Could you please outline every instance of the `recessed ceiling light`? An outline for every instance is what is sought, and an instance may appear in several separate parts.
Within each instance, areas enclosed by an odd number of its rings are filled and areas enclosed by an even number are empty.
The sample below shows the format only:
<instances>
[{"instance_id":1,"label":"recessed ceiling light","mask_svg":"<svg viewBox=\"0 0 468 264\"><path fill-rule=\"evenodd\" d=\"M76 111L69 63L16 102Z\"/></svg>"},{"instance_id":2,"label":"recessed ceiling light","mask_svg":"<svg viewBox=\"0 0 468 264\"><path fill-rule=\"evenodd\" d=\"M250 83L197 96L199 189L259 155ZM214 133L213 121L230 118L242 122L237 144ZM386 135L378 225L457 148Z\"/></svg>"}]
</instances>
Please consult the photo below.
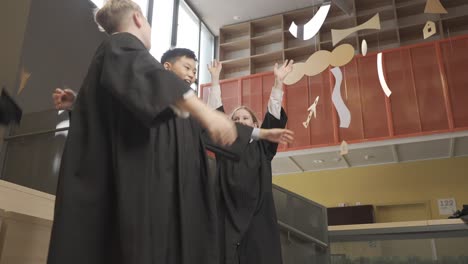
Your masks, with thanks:
<instances>
[{"instance_id":1,"label":"recessed ceiling light","mask_svg":"<svg viewBox=\"0 0 468 264\"><path fill-rule=\"evenodd\" d=\"M233 16L233 19L235 20L239 20L242 18L239 16Z\"/></svg>"},{"instance_id":2,"label":"recessed ceiling light","mask_svg":"<svg viewBox=\"0 0 468 264\"><path fill-rule=\"evenodd\" d=\"M325 161L320 159L318 160L313 160L313 162L317 164L322 163Z\"/></svg>"}]
</instances>

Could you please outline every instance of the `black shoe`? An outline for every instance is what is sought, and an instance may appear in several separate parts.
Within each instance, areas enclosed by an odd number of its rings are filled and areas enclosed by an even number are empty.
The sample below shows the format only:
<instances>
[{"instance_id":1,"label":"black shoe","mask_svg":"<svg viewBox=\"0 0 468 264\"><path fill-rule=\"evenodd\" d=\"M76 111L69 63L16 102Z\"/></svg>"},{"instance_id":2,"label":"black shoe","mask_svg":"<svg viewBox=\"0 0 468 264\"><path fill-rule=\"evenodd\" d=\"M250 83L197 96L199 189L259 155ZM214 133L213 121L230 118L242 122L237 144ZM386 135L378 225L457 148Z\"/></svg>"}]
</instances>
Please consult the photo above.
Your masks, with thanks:
<instances>
[{"instance_id":1,"label":"black shoe","mask_svg":"<svg viewBox=\"0 0 468 264\"><path fill-rule=\"evenodd\" d=\"M456 219L461 217L462 216L462 212L459 210L458 210L453 213L454 214L448 217L450 219Z\"/></svg>"}]
</instances>

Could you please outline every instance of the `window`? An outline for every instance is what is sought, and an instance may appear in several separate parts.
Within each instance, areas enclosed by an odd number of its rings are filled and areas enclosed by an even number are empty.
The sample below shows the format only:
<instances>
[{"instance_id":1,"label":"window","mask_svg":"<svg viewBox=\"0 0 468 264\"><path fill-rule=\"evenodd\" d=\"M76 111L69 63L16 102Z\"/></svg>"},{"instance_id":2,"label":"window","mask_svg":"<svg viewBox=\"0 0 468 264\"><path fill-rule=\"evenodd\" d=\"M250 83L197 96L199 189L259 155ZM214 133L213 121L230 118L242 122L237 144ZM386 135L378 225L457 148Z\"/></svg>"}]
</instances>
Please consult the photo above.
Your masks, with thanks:
<instances>
[{"instance_id":1,"label":"window","mask_svg":"<svg viewBox=\"0 0 468 264\"><path fill-rule=\"evenodd\" d=\"M195 52L199 60L198 69L198 84L210 83L211 79L206 65L212 61L214 57L214 36L204 24L199 19L185 2L181 0L179 7L177 38L177 47L190 49Z\"/></svg>"},{"instance_id":2,"label":"window","mask_svg":"<svg viewBox=\"0 0 468 264\"><path fill-rule=\"evenodd\" d=\"M152 46L150 53L159 61L163 53L168 50L171 46L172 27L173 17L173 13L174 0L154 0L153 8L152 23L152 34L151 38Z\"/></svg>"},{"instance_id":3,"label":"window","mask_svg":"<svg viewBox=\"0 0 468 264\"><path fill-rule=\"evenodd\" d=\"M207 66L214 58L214 45L215 39L213 35L202 22L201 30L199 60L199 84L203 84L211 82L211 78Z\"/></svg>"},{"instance_id":4,"label":"window","mask_svg":"<svg viewBox=\"0 0 468 264\"><path fill-rule=\"evenodd\" d=\"M190 50L194 51L198 58L199 52L199 47L200 25L200 21L187 4L182 0L179 5L178 21L177 38L177 47L190 49ZM197 85L193 84L191 89L197 90Z\"/></svg>"},{"instance_id":5,"label":"window","mask_svg":"<svg viewBox=\"0 0 468 264\"><path fill-rule=\"evenodd\" d=\"M179 7L178 21L177 38L177 47L190 49L198 55L199 47L200 23L200 21L196 15L192 11L184 1L181 1Z\"/></svg>"},{"instance_id":6,"label":"window","mask_svg":"<svg viewBox=\"0 0 468 264\"><path fill-rule=\"evenodd\" d=\"M174 9L175 0L132 0L139 4L145 14L148 14L148 10L149 2L152 1L153 5L152 15L151 19L152 23L151 48L150 53L159 61L164 52L171 48L173 44L177 47L190 49L195 52L199 60L198 73L198 84L203 84L211 81L206 65L212 61L214 54L214 36L185 2L181 0L178 7L177 29L176 44L172 42L172 34L176 31L173 29ZM98 7L102 7L106 0L90 0ZM196 84L192 88L196 89Z\"/></svg>"},{"instance_id":7,"label":"window","mask_svg":"<svg viewBox=\"0 0 468 264\"><path fill-rule=\"evenodd\" d=\"M177 47L182 48L186 48L194 51L198 58L199 52L199 45L200 25L200 21L196 15L192 11L184 1L181 1L179 5L178 27L177 32ZM192 89L197 90L197 84L195 83L191 85Z\"/></svg>"}]
</instances>

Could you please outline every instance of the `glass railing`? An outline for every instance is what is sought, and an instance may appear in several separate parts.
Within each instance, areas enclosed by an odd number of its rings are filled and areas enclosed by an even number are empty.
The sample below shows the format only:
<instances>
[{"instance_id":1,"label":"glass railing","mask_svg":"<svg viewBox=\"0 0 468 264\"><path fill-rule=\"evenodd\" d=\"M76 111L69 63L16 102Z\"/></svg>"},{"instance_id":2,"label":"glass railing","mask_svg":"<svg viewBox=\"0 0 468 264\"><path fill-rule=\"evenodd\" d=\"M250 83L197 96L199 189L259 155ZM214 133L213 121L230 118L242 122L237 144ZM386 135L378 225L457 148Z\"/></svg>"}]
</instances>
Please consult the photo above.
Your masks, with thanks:
<instances>
[{"instance_id":1,"label":"glass railing","mask_svg":"<svg viewBox=\"0 0 468 264\"><path fill-rule=\"evenodd\" d=\"M410 222L392 223L390 228L387 224L376 224L371 228L349 230L337 230L334 228L329 233L330 242L331 260L331 264L448 264L468 264L468 225L457 219L452 220L424 221L417 225L414 225Z\"/></svg>"},{"instance_id":2,"label":"glass railing","mask_svg":"<svg viewBox=\"0 0 468 264\"><path fill-rule=\"evenodd\" d=\"M4 137L4 141L2 147L1 179L20 185L51 194L55 194L61 158L66 138L68 127L68 113L54 110L25 114L21 122L21 126L11 126L9 136Z\"/></svg>"},{"instance_id":3,"label":"glass railing","mask_svg":"<svg viewBox=\"0 0 468 264\"><path fill-rule=\"evenodd\" d=\"M325 207L273 184L273 192L281 235L282 252L284 264L326 264L330 263L330 259L327 224L327 212Z\"/></svg>"}]
</instances>

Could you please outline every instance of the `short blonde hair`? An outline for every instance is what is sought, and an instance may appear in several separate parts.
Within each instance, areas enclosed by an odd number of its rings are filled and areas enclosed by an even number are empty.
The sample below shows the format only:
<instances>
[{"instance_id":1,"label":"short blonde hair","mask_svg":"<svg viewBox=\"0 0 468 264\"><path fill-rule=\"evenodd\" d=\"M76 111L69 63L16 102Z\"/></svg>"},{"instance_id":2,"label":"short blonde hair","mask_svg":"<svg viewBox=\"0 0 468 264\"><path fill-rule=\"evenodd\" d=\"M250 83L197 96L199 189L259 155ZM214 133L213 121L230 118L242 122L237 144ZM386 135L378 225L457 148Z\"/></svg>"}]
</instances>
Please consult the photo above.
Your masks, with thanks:
<instances>
[{"instance_id":1,"label":"short blonde hair","mask_svg":"<svg viewBox=\"0 0 468 264\"><path fill-rule=\"evenodd\" d=\"M136 11L142 13L141 9L138 4L131 0L108 0L103 7L95 11L95 20L101 30L105 31L106 33L111 34L118 32L120 26L127 15L132 11Z\"/></svg>"}]
</instances>

